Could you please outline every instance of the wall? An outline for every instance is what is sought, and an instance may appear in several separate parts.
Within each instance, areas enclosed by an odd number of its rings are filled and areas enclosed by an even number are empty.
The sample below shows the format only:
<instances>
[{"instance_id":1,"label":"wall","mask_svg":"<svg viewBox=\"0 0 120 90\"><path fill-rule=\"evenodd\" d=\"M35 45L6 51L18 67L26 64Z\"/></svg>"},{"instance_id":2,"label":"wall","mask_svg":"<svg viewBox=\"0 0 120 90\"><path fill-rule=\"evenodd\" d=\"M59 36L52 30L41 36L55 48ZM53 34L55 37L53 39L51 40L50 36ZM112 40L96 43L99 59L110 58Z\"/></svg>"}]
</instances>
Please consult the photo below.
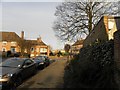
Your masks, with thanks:
<instances>
[{"instance_id":1,"label":"wall","mask_svg":"<svg viewBox=\"0 0 120 90\"><path fill-rule=\"evenodd\" d=\"M115 32L114 35L114 50L115 58L114 56L115 60L116 64L117 64L117 68L120 69L120 19L118 18L116 18L116 26L117 28L115 29L119 30Z\"/></svg>"},{"instance_id":2,"label":"wall","mask_svg":"<svg viewBox=\"0 0 120 90\"><path fill-rule=\"evenodd\" d=\"M114 50L115 58L114 56L115 60L116 64L117 64L117 68L119 68L120 70L120 31L116 31L118 32L115 32L114 37Z\"/></svg>"},{"instance_id":3,"label":"wall","mask_svg":"<svg viewBox=\"0 0 120 90\"><path fill-rule=\"evenodd\" d=\"M107 24L108 25L107 21L108 23L107 18L105 15L104 18L103 16L93 30L84 41L83 45L85 46L89 45L93 43L97 40L104 41L108 40L107 32L106 32L108 28Z\"/></svg>"},{"instance_id":4,"label":"wall","mask_svg":"<svg viewBox=\"0 0 120 90\"><path fill-rule=\"evenodd\" d=\"M11 42L7 42L7 44L5 45L2 44L2 42L0 42L0 50L1 52L3 47L6 48L6 52L7 51L11 50ZM20 52L20 49L18 45L17 44L15 45L16 51L16 52Z\"/></svg>"},{"instance_id":5,"label":"wall","mask_svg":"<svg viewBox=\"0 0 120 90\"><path fill-rule=\"evenodd\" d=\"M114 39L113 35L114 37L114 32L115 32L120 29L120 24L119 26L120 22L120 17L115 17L113 18L109 18L112 19L108 22L112 21L114 24L113 28L112 29L108 31L109 39L110 41L110 39ZM111 24L110 25L111 27Z\"/></svg>"},{"instance_id":6,"label":"wall","mask_svg":"<svg viewBox=\"0 0 120 90\"><path fill-rule=\"evenodd\" d=\"M95 43L97 41L102 42L107 41L111 39L115 39L114 38L113 36L115 35L113 35L115 31L118 31L116 30L120 29L120 24L119 26L120 21L120 17L105 16L104 17L103 16L94 28L93 30L84 41L83 45L84 43L84 47L86 47L88 45Z\"/></svg>"},{"instance_id":7,"label":"wall","mask_svg":"<svg viewBox=\"0 0 120 90\"><path fill-rule=\"evenodd\" d=\"M114 76L117 84L120 85L120 35L120 30L114 33L114 58L116 67L115 70L115 76ZM120 88L120 87L119 85L119 90Z\"/></svg>"}]
</instances>

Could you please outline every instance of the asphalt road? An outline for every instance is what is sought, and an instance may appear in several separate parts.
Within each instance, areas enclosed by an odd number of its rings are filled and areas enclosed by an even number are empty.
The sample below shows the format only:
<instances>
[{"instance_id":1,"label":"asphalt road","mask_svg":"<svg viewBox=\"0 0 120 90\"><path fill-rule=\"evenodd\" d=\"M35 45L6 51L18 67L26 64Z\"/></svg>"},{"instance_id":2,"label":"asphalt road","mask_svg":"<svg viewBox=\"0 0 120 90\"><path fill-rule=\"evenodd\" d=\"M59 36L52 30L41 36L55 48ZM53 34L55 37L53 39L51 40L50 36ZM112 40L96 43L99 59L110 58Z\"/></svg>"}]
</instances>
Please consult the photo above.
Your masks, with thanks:
<instances>
[{"instance_id":1,"label":"asphalt road","mask_svg":"<svg viewBox=\"0 0 120 90\"><path fill-rule=\"evenodd\" d=\"M67 60L64 58L58 58L57 60L44 69L40 71L35 75L28 80L23 83L23 84L18 87L18 89L27 88L62 88L63 86L63 82L64 70L66 63Z\"/></svg>"}]
</instances>

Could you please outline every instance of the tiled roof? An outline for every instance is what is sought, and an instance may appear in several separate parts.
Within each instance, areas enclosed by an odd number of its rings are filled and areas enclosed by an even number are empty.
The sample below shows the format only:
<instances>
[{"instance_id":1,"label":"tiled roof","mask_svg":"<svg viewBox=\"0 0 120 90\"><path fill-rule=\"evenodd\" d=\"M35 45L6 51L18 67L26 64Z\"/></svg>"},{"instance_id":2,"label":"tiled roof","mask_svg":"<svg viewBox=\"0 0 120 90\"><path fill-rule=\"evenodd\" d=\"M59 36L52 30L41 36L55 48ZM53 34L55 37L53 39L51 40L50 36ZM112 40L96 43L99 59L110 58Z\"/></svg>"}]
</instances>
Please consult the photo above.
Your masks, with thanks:
<instances>
[{"instance_id":1,"label":"tiled roof","mask_svg":"<svg viewBox=\"0 0 120 90\"><path fill-rule=\"evenodd\" d=\"M82 42L85 40L79 40L75 42L72 46L80 45L84 43Z\"/></svg>"},{"instance_id":2,"label":"tiled roof","mask_svg":"<svg viewBox=\"0 0 120 90\"><path fill-rule=\"evenodd\" d=\"M17 41L21 39L15 32L0 32L0 34L1 38L0 36L1 40L0 41L6 41L10 42L13 41Z\"/></svg>"},{"instance_id":3,"label":"tiled roof","mask_svg":"<svg viewBox=\"0 0 120 90\"><path fill-rule=\"evenodd\" d=\"M14 32L0 32L0 41L5 41L9 42L14 41L20 41L22 39ZM24 41L29 42L33 45L36 45L47 46L42 40L38 41L40 40L26 40Z\"/></svg>"},{"instance_id":4,"label":"tiled roof","mask_svg":"<svg viewBox=\"0 0 120 90\"><path fill-rule=\"evenodd\" d=\"M42 41L35 40L26 40L26 41L31 43L33 45L37 45L48 46L41 40Z\"/></svg>"}]
</instances>

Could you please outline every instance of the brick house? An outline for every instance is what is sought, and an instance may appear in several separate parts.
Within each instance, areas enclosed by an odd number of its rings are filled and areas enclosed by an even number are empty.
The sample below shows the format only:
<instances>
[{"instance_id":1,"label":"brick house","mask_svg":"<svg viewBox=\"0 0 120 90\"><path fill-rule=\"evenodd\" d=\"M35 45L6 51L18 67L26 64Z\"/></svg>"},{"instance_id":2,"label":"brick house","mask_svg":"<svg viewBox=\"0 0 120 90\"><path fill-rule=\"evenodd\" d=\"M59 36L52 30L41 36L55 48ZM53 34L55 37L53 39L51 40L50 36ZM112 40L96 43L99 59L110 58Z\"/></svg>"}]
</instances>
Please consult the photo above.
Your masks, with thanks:
<instances>
[{"instance_id":1,"label":"brick house","mask_svg":"<svg viewBox=\"0 0 120 90\"><path fill-rule=\"evenodd\" d=\"M0 32L1 39L0 42L0 51L2 52L11 51L12 53L19 52L20 52L20 48L18 44L18 40L19 42L21 38L14 32Z\"/></svg>"},{"instance_id":2,"label":"brick house","mask_svg":"<svg viewBox=\"0 0 120 90\"><path fill-rule=\"evenodd\" d=\"M36 39L38 40L28 40L26 41L31 42L31 50L30 51L31 55L30 53L31 57L42 55L46 55L49 56L50 51L49 50L49 46L48 46L42 41L40 37L38 38Z\"/></svg>"},{"instance_id":3,"label":"brick house","mask_svg":"<svg viewBox=\"0 0 120 90\"><path fill-rule=\"evenodd\" d=\"M21 32L21 37L20 37L14 32L0 32L1 39L0 42L0 52L5 52L9 51L13 52L11 53L22 52L23 49L24 53L26 53L30 54L30 56L34 57L32 56L45 55L49 56L49 46L46 45L41 39L41 38L36 39L38 40L25 40L24 37L24 31Z\"/></svg>"},{"instance_id":4,"label":"brick house","mask_svg":"<svg viewBox=\"0 0 120 90\"><path fill-rule=\"evenodd\" d=\"M78 54L80 50L83 46L83 41L85 40L77 40L71 47L72 54Z\"/></svg>"},{"instance_id":5,"label":"brick house","mask_svg":"<svg viewBox=\"0 0 120 90\"><path fill-rule=\"evenodd\" d=\"M111 39L114 39L114 32L116 32L120 27L119 23L120 25L120 17L116 16L118 17L108 16L103 16L99 21L92 31L91 33L90 31L90 33L84 41L84 43L83 41L84 46L91 45L93 43L98 42L102 42L107 41Z\"/></svg>"}]
</instances>

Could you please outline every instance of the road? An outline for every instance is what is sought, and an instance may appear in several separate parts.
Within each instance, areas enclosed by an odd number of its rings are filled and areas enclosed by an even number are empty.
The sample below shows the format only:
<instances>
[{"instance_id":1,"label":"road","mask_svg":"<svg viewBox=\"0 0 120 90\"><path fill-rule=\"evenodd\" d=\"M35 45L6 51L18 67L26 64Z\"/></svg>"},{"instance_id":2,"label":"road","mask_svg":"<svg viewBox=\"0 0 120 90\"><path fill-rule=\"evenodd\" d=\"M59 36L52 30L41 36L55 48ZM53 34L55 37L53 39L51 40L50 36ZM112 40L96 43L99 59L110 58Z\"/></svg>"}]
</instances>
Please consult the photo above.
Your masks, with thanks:
<instances>
[{"instance_id":1,"label":"road","mask_svg":"<svg viewBox=\"0 0 120 90\"><path fill-rule=\"evenodd\" d=\"M54 62L44 69L40 71L35 75L28 80L23 83L23 84L18 87L18 89L25 88L62 88L63 86L63 82L64 70L66 63L67 60L64 58L60 58L58 59Z\"/></svg>"}]
</instances>

